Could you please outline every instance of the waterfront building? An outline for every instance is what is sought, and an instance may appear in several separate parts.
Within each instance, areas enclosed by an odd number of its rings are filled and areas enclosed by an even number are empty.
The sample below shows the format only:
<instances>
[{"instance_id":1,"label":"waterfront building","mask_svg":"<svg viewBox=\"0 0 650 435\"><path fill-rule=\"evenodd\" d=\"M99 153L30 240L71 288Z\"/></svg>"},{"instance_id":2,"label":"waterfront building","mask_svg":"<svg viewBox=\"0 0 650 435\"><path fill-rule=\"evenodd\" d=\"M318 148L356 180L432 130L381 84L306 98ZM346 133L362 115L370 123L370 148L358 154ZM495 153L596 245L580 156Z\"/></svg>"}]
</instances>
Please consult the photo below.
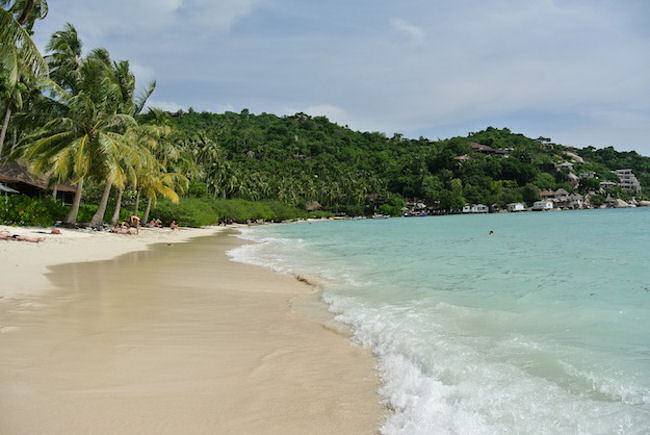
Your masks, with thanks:
<instances>
[{"instance_id":1,"label":"waterfront building","mask_svg":"<svg viewBox=\"0 0 650 435\"><path fill-rule=\"evenodd\" d=\"M540 201L536 201L533 205L532 210L535 211L546 211L551 210L554 208L553 203L551 200L542 200Z\"/></svg>"},{"instance_id":2,"label":"waterfront building","mask_svg":"<svg viewBox=\"0 0 650 435\"><path fill-rule=\"evenodd\" d=\"M522 203L511 203L507 205L507 210L510 212L516 212L525 211L526 209L525 205Z\"/></svg>"}]
</instances>

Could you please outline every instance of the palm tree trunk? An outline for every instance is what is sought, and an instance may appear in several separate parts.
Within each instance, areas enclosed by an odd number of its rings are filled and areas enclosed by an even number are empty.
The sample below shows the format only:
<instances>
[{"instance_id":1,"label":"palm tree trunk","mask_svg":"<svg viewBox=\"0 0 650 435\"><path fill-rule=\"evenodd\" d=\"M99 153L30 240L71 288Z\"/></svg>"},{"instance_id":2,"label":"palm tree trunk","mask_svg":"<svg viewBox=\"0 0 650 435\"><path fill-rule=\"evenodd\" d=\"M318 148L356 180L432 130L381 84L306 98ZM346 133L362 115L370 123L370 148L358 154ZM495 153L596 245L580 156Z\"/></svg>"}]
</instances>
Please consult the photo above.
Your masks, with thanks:
<instances>
[{"instance_id":1,"label":"palm tree trunk","mask_svg":"<svg viewBox=\"0 0 650 435\"><path fill-rule=\"evenodd\" d=\"M52 192L52 197L55 201L56 200L58 191L58 185L56 184L54 184Z\"/></svg>"},{"instance_id":2,"label":"palm tree trunk","mask_svg":"<svg viewBox=\"0 0 650 435\"><path fill-rule=\"evenodd\" d=\"M116 225L119 219L121 208L122 197L123 193L123 189L120 188L118 191L118 196L116 200L116 204L113 216L111 220L111 225Z\"/></svg>"},{"instance_id":3,"label":"palm tree trunk","mask_svg":"<svg viewBox=\"0 0 650 435\"><path fill-rule=\"evenodd\" d=\"M148 197L148 200L146 209L143 218L142 222L143 220L144 225L146 225L148 221L151 208L152 201L152 197Z\"/></svg>"},{"instance_id":4,"label":"palm tree trunk","mask_svg":"<svg viewBox=\"0 0 650 435\"><path fill-rule=\"evenodd\" d=\"M82 177L77 184L77 186L72 207L65 219L65 223L71 224L75 224L76 222L82 195L84 179Z\"/></svg>"},{"instance_id":5,"label":"palm tree trunk","mask_svg":"<svg viewBox=\"0 0 650 435\"><path fill-rule=\"evenodd\" d=\"M96 212L93 216L90 222L91 226L96 226L102 224L104 219L105 212L107 205L112 185L113 178L111 175L106 182L105 188L98 208Z\"/></svg>"},{"instance_id":6,"label":"palm tree trunk","mask_svg":"<svg viewBox=\"0 0 650 435\"><path fill-rule=\"evenodd\" d=\"M6 108L5 114L0 132L0 155L1 157L5 138L8 125L11 114L11 109L8 104L7 110Z\"/></svg>"},{"instance_id":7,"label":"palm tree trunk","mask_svg":"<svg viewBox=\"0 0 650 435\"><path fill-rule=\"evenodd\" d=\"M137 216L138 214L139 208L139 204L141 189L138 189L136 195L135 205L134 210L134 215Z\"/></svg>"},{"instance_id":8,"label":"palm tree trunk","mask_svg":"<svg viewBox=\"0 0 650 435\"><path fill-rule=\"evenodd\" d=\"M17 143L17 131L15 128L13 131L13 137L12 146L10 152L11 153L13 153L16 147Z\"/></svg>"}]
</instances>

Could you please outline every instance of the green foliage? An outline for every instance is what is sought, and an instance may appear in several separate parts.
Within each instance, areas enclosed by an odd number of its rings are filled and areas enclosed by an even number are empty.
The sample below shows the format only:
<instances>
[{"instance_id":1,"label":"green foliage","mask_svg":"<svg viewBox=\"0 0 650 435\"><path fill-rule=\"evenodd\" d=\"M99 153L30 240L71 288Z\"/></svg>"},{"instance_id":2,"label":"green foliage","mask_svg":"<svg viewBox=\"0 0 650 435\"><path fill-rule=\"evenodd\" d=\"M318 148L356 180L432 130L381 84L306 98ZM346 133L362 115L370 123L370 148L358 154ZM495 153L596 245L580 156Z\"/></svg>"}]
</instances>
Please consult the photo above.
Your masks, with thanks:
<instances>
[{"instance_id":1,"label":"green foliage","mask_svg":"<svg viewBox=\"0 0 650 435\"><path fill-rule=\"evenodd\" d=\"M602 195L596 194L590 196L590 202L593 207L599 207L604 203L606 198Z\"/></svg>"},{"instance_id":2,"label":"green foliage","mask_svg":"<svg viewBox=\"0 0 650 435\"><path fill-rule=\"evenodd\" d=\"M88 203L80 204L79 212L77 217L77 221L80 222L87 223L91 221L92 217L97 210L98 206L97 204Z\"/></svg>"},{"instance_id":3,"label":"green foliage","mask_svg":"<svg viewBox=\"0 0 650 435\"><path fill-rule=\"evenodd\" d=\"M7 197L2 196L0 200L0 222L4 224L11 225L40 226L50 226L64 218L67 210L63 205L51 199L42 199L34 198L24 195L12 195Z\"/></svg>"},{"instance_id":4,"label":"green foliage","mask_svg":"<svg viewBox=\"0 0 650 435\"><path fill-rule=\"evenodd\" d=\"M174 221L180 226L195 227L218 224L218 216L207 200L196 198L184 198L177 205L168 200L164 200L158 201L157 205L152 208L150 216L152 219L159 218L165 226Z\"/></svg>"},{"instance_id":5,"label":"green foliage","mask_svg":"<svg viewBox=\"0 0 650 435\"><path fill-rule=\"evenodd\" d=\"M207 195L207 187L206 183L200 182L191 182L188 189L188 193L190 196L197 197L203 197Z\"/></svg>"},{"instance_id":6,"label":"green foliage","mask_svg":"<svg viewBox=\"0 0 650 435\"><path fill-rule=\"evenodd\" d=\"M540 190L535 184L529 183L522 188L521 193L523 200L529 204L534 202L540 200Z\"/></svg>"},{"instance_id":7,"label":"green foliage","mask_svg":"<svg viewBox=\"0 0 650 435\"><path fill-rule=\"evenodd\" d=\"M160 218L166 226L173 220L180 226L197 227L211 225L223 222L231 223L245 223L258 220L279 222L285 220L310 217L328 217L333 214L326 212L307 212L292 206L276 201L221 200L209 198L184 198L176 205L167 200L162 200L151 210L151 218Z\"/></svg>"},{"instance_id":8,"label":"green foliage","mask_svg":"<svg viewBox=\"0 0 650 435\"><path fill-rule=\"evenodd\" d=\"M264 113L256 115L247 111L240 113L184 113L169 119L176 129L179 143L196 155L201 175L196 181L204 182L209 196L252 201L277 200L299 207L316 200L328 211L353 215L380 213L398 214L398 206L386 201L393 196L426 202L443 210L452 211L460 209L466 202L503 205L524 200L531 203L539 198L539 190L564 188L573 192L567 172L558 171L555 166L567 159L564 153L569 148L549 143L548 138L532 139L509 130L491 127L468 135L434 142L425 138L409 139L397 134L390 138L375 132L357 132L330 122L324 117L311 117L303 113L282 117ZM583 165L576 164L576 170L595 168L604 179L615 177L606 165L590 162ZM502 153L482 153L472 148L471 143L487 145ZM619 156L617 164L630 163ZM466 160L455 160L459 155L467 155ZM646 172L638 172L637 177L644 179ZM204 195L201 189L195 196Z\"/></svg>"}]
</instances>

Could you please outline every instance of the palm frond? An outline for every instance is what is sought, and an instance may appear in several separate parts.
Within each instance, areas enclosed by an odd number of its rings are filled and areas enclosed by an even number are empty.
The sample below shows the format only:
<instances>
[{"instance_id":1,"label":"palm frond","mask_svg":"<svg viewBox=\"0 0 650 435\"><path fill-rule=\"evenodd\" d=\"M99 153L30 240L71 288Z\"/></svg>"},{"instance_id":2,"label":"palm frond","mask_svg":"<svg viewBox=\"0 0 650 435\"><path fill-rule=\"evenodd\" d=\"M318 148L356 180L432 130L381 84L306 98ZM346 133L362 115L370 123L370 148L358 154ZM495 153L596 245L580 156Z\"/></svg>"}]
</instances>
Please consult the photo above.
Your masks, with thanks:
<instances>
[{"instance_id":1,"label":"palm frond","mask_svg":"<svg viewBox=\"0 0 650 435\"><path fill-rule=\"evenodd\" d=\"M9 11L0 8L0 43L6 46L12 46L20 48L22 57L21 61L34 76L48 75L48 67L46 62L35 45L26 29L22 27Z\"/></svg>"}]
</instances>

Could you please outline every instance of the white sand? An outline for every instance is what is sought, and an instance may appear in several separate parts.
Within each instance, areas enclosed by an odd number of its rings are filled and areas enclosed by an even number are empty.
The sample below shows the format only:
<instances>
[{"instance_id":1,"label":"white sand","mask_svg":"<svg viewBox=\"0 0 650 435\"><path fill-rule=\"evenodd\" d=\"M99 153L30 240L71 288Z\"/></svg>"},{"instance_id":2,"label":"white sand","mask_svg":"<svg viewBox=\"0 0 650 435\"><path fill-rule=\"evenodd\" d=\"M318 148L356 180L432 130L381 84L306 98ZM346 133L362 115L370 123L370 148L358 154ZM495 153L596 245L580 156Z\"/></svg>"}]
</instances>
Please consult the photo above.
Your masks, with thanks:
<instances>
[{"instance_id":1,"label":"white sand","mask_svg":"<svg viewBox=\"0 0 650 435\"><path fill-rule=\"evenodd\" d=\"M45 243L0 242L1 273L5 300L0 303L0 350L0 434L111 434L375 434L384 412L377 394L378 383L371 354L308 316L291 308L314 295L312 287L262 268L228 261L224 252L242 242L227 233L182 244L160 245L149 251L133 252L110 260L58 265L44 278L43 273L49 264L104 258L143 247L150 241L179 241L204 232L198 230L169 234L152 232L137 239L107 234L50 236ZM13 283L10 292L4 286L5 282Z\"/></svg>"},{"instance_id":2,"label":"white sand","mask_svg":"<svg viewBox=\"0 0 650 435\"><path fill-rule=\"evenodd\" d=\"M134 236L84 230L73 230L61 229L62 234L56 235L50 234L51 228L11 227L0 225L0 230L5 230L11 233L33 237L44 237L45 241L38 243L0 240L0 299L21 298L39 295L53 287L46 276L49 266L65 263L106 260L128 252L144 250L153 243L175 243L187 241L193 237L214 234L224 227L211 227L203 229L184 228L172 231L168 228L154 229L142 228L139 235Z\"/></svg>"}]
</instances>

